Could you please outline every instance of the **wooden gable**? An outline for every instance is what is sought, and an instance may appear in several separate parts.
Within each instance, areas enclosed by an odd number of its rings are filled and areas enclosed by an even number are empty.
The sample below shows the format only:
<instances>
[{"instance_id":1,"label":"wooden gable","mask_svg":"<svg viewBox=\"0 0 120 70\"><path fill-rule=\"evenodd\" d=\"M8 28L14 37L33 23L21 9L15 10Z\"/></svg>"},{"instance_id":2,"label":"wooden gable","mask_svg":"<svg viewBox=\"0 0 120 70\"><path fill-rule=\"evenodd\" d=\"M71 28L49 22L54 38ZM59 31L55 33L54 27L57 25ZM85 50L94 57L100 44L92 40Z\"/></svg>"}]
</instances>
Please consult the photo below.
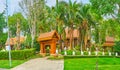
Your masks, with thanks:
<instances>
[{"instance_id":1,"label":"wooden gable","mask_svg":"<svg viewBox=\"0 0 120 70\"><path fill-rule=\"evenodd\" d=\"M38 41L41 41L50 40L54 38L59 39L59 35L58 34L56 31L56 30L53 31L41 34L40 35L38 38Z\"/></svg>"}]
</instances>

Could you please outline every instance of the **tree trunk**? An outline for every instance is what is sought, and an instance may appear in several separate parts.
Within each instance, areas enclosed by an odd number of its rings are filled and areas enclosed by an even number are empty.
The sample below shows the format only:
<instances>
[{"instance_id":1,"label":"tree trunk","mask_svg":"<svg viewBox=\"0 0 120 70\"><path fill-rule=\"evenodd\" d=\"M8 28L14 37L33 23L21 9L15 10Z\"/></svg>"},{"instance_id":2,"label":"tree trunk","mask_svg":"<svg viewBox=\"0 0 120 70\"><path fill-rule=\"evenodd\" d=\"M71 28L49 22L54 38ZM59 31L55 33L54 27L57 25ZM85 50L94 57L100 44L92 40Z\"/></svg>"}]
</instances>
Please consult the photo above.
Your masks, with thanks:
<instances>
[{"instance_id":1,"label":"tree trunk","mask_svg":"<svg viewBox=\"0 0 120 70\"><path fill-rule=\"evenodd\" d=\"M70 48L68 49L72 50L73 48L73 25L70 30Z\"/></svg>"},{"instance_id":2,"label":"tree trunk","mask_svg":"<svg viewBox=\"0 0 120 70\"><path fill-rule=\"evenodd\" d=\"M60 33L60 38L59 43L60 41L60 48L62 52L62 38Z\"/></svg>"},{"instance_id":3,"label":"tree trunk","mask_svg":"<svg viewBox=\"0 0 120 70\"><path fill-rule=\"evenodd\" d=\"M16 36L17 40L17 45L16 49L19 50L20 50L20 21L21 20L17 19L17 33L16 31L17 38Z\"/></svg>"},{"instance_id":4,"label":"tree trunk","mask_svg":"<svg viewBox=\"0 0 120 70\"><path fill-rule=\"evenodd\" d=\"M31 35L32 39L31 47L33 48L34 44L34 41L36 33L36 21L33 21L32 29L31 33L32 31Z\"/></svg>"}]
</instances>

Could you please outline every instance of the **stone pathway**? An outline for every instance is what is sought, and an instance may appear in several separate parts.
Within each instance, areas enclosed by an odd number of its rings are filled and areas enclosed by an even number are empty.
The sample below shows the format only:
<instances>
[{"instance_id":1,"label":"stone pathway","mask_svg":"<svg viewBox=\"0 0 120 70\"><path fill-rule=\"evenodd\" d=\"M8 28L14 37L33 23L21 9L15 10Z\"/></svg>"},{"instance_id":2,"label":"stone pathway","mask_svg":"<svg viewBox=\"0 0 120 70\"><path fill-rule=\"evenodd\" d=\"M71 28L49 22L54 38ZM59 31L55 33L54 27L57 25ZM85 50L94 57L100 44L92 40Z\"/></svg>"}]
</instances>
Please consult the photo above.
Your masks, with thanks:
<instances>
[{"instance_id":1,"label":"stone pathway","mask_svg":"<svg viewBox=\"0 0 120 70\"><path fill-rule=\"evenodd\" d=\"M0 70L5 70L7 69L0 68Z\"/></svg>"},{"instance_id":2,"label":"stone pathway","mask_svg":"<svg viewBox=\"0 0 120 70\"><path fill-rule=\"evenodd\" d=\"M16 67L11 69L12 70L63 70L64 66L64 61L62 60L48 60L45 58L35 58L37 59L33 59L26 62Z\"/></svg>"}]
</instances>

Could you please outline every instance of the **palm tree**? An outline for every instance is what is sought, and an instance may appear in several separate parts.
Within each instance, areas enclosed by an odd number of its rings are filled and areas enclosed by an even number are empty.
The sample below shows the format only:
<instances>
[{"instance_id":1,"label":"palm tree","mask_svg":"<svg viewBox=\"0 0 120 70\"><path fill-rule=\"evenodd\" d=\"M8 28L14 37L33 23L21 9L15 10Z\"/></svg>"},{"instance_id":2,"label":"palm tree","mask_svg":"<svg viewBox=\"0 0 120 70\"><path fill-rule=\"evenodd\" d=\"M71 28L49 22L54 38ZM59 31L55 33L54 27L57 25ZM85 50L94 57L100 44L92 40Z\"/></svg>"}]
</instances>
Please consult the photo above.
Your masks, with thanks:
<instances>
[{"instance_id":1,"label":"palm tree","mask_svg":"<svg viewBox=\"0 0 120 70\"><path fill-rule=\"evenodd\" d=\"M57 2L59 1L57 0L56 1L56 8L55 9L56 15L55 19L56 17L56 22L57 26L56 30L57 30L60 36L60 40L59 40L61 52L63 48L62 45L62 38L63 40L62 36L63 38L62 34L63 35L65 31L64 32L65 28L65 23L62 21L64 21L63 17L64 19L65 12L64 7L67 3L64 1Z\"/></svg>"},{"instance_id":2,"label":"palm tree","mask_svg":"<svg viewBox=\"0 0 120 70\"><path fill-rule=\"evenodd\" d=\"M82 5L79 11L78 17L80 21L80 23L78 25L80 38L79 42L80 40L81 52L83 48L82 48L83 46L85 50L86 49L88 38L89 36L90 38L90 34L91 30L90 32L92 26L94 26L95 25L91 15L90 9L90 5Z\"/></svg>"},{"instance_id":3,"label":"palm tree","mask_svg":"<svg viewBox=\"0 0 120 70\"><path fill-rule=\"evenodd\" d=\"M73 1L69 0L69 3L66 5L64 10L65 10L64 20L65 24L69 29L70 34L69 32L70 36L70 47L69 48L70 50L73 49L73 35L74 25L76 24L77 14L77 13L79 9L80 4L77 4L75 0L72 4L72 2Z\"/></svg>"}]
</instances>

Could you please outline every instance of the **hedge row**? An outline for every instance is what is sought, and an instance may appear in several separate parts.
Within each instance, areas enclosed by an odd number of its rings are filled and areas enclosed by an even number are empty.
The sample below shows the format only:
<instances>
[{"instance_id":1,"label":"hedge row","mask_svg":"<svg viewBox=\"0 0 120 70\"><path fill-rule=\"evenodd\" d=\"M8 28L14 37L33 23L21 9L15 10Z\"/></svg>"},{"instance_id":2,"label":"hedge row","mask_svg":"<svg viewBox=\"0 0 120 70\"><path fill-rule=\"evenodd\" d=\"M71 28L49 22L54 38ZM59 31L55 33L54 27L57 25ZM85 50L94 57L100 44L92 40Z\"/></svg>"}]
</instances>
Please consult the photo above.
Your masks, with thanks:
<instances>
[{"instance_id":1,"label":"hedge row","mask_svg":"<svg viewBox=\"0 0 120 70\"><path fill-rule=\"evenodd\" d=\"M27 59L28 58L34 55L35 55L35 49L27 49L23 50L17 50L11 51L11 58L15 60ZM0 54L0 59L8 59L9 57L9 52L7 51L1 51Z\"/></svg>"},{"instance_id":2,"label":"hedge row","mask_svg":"<svg viewBox=\"0 0 120 70\"><path fill-rule=\"evenodd\" d=\"M92 56L94 55L88 56L83 56L77 55L73 56L69 55L64 56L64 59L68 59L79 58L120 58L120 56Z\"/></svg>"},{"instance_id":3,"label":"hedge row","mask_svg":"<svg viewBox=\"0 0 120 70\"><path fill-rule=\"evenodd\" d=\"M73 55L73 50L66 50L68 56L69 55ZM81 55L81 52L79 51L74 51L75 53L75 55ZM84 52L83 51L84 55L89 55L89 52L85 51ZM98 55L103 55L103 52L98 52ZM109 55L109 53L108 52L104 52L104 55ZM65 51L62 51L61 54L64 55L65 53ZM91 52L91 55L95 55L95 52ZM115 55L115 53L111 53L111 55Z\"/></svg>"}]
</instances>

